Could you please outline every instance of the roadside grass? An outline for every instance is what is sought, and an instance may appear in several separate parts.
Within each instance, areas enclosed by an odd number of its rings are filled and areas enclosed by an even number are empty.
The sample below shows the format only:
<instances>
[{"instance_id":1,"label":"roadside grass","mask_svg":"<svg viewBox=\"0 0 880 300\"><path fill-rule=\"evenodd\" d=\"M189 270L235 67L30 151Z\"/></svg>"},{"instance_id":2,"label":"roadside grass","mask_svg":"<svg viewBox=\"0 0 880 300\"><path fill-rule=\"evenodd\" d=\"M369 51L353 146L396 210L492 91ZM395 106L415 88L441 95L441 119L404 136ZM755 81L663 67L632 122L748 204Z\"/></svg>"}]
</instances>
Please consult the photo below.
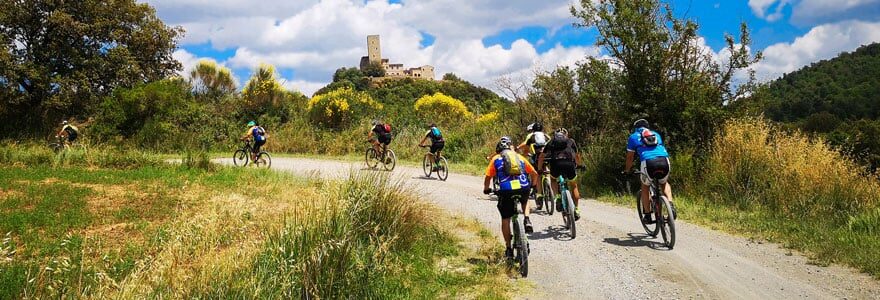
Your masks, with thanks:
<instances>
[{"instance_id":1,"label":"roadside grass","mask_svg":"<svg viewBox=\"0 0 880 300\"><path fill-rule=\"evenodd\" d=\"M0 239L0 298L254 298L349 297L370 298L460 298L501 299L509 297L506 269L498 254L498 242L476 223L453 218L418 200L412 190L377 173L363 173L341 181L325 181L254 168L227 168L210 164L209 154L187 153L179 166L152 163L160 159L137 154L128 162L123 154L109 154L118 156L110 165L93 158L93 164L72 160L63 163L40 161L38 149L0 147L0 158L8 163L0 169L0 232L9 233ZM453 223L452 232L444 228Z\"/></svg>"}]
</instances>

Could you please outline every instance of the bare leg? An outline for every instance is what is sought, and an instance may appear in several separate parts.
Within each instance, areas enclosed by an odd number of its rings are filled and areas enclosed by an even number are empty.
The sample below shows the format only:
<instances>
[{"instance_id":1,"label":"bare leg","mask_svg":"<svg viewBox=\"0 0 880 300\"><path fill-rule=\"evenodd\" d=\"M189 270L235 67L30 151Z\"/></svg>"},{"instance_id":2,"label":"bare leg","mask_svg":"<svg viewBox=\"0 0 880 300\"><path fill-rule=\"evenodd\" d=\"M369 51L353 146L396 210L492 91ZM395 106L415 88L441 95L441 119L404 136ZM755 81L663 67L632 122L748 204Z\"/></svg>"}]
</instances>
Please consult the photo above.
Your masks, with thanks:
<instances>
[{"instance_id":1,"label":"bare leg","mask_svg":"<svg viewBox=\"0 0 880 300\"><path fill-rule=\"evenodd\" d=\"M580 195L577 182L575 181L569 181L568 183L573 195L573 200L575 207L578 207L579 203Z\"/></svg>"},{"instance_id":2,"label":"bare leg","mask_svg":"<svg viewBox=\"0 0 880 300\"><path fill-rule=\"evenodd\" d=\"M525 218L529 218L530 212L529 205L530 201L528 201L528 197L527 195L523 204L522 202L522 208L524 215Z\"/></svg>"},{"instance_id":3,"label":"bare leg","mask_svg":"<svg viewBox=\"0 0 880 300\"><path fill-rule=\"evenodd\" d=\"M506 218L508 219L502 219L501 225L502 233L503 237L505 241L506 248L510 248L511 246L511 233L510 224L511 218Z\"/></svg>"},{"instance_id":4,"label":"bare leg","mask_svg":"<svg viewBox=\"0 0 880 300\"><path fill-rule=\"evenodd\" d=\"M668 184L664 184L663 190L665 195L666 195L667 199L671 202L673 201L672 193L671 184L667 183Z\"/></svg>"},{"instance_id":5,"label":"bare leg","mask_svg":"<svg viewBox=\"0 0 880 300\"><path fill-rule=\"evenodd\" d=\"M651 211L650 206L650 190L649 192L650 186L642 185L641 191L642 205L643 209L643 213L647 213Z\"/></svg>"}]
</instances>

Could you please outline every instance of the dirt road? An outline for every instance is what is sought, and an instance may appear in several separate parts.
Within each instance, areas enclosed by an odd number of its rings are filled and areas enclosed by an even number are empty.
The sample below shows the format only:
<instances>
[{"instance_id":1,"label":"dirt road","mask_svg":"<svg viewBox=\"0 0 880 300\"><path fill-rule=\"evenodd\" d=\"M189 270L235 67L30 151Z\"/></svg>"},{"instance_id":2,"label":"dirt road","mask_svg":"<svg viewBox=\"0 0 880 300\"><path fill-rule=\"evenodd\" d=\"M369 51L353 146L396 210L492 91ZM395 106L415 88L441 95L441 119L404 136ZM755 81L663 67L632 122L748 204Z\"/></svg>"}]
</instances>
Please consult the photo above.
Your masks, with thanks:
<instances>
[{"instance_id":1,"label":"dirt road","mask_svg":"<svg viewBox=\"0 0 880 300\"><path fill-rule=\"evenodd\" d=\"M566 234L559 213L550 216L535 212L531 218L536 231L530 235L531 248L529 280L533 281L537 291L522 297L536 299L593 299L698 298L727 299L840 298L877 299L880 295L880 282L849 268L837 266L822 267L808 264L808 259L772 244L756 242L703 228L681 221L677 222L677 243L674 250L669 251L659 245L658 239L646 237L632 208L619 207L594 201L581 201L581 208L584 216L578 223L578 237L572 241ZM482 194L482 177L451 174L446 182L424 178L421 169L399 166L391 175L404 180L430 200L454 214L476 218L497 235L500 221L494 201ZM317 172L326 177L338 177L363 168L363 163L283 158L275 158L272 168L306 175Z\"/></svg>"}]
</instances>

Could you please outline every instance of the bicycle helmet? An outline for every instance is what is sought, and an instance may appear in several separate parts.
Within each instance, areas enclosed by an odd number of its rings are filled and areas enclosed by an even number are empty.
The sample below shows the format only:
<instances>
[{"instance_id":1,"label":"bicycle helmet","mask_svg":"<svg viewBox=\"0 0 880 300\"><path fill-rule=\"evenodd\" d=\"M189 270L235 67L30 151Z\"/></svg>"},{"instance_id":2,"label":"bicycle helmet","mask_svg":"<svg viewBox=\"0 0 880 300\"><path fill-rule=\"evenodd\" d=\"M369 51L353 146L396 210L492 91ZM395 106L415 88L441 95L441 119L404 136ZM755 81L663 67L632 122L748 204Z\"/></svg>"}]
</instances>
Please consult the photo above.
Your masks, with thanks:
<instances>
[{"instance_id":1,"label":"bicycle helmet","mask_svg":"<svg viewBox=\"0 0 880 300\"><path fill-rule=\"evenodd\" d=\"M533 132L534 130L534 125L536 124L532 123L530 124L526 127L526 131L529 132Z\"/></svg>"},{"instance_id":2,"label":"bicycle helmet","mask_svg":"<svg viewBox=\"0 0 880 300\"><path fill-rule=\"evenodd\" d=\"M569 134L567 129L565 128L557 128L555 131L555 133L560 133L567 137Z\"/></svg>"},{"instance_id":3,"label":"bicycle helmet","mask_svg":"<svg viewBox=\"0 0 880 300\"><path fill-rule=\"evenodd\" d=\"M62 125L68 125L68 121L67 120L63 120L62 123Z\"/></svg>"},{"instance_id":4,"label":"bicycle helmet","mask_svg":"<svg viewBox=\"0 0 880 300\"><path fill-rule=\"evenodd\" d=\"M543 131L543 124L540 122L536 122L538 123L534 123L533 127L533 131Z\"/></svg>"},{"instance_id":5,"label":"bicycle helmet","mask_svg":"<svg viewBox=\"0 0 880 300\"><path fill-rule=\"evenodd\" d=\"M248 122L247 125L248 126L255 126L256 124L256 122L252 120Z\"/></svg>"},{"instance_id":6,"label":"bicycle helmet","mask_svg":"<svg viewBox=\"0 0 880 300\"><path fill-rule=\"evenodd\" d=\"M496 153L500 153L505 150L509 150L510 148L510 144L509 142L501 141L496 144Z\"/></svg>"},{"instance_id":7,"label":"bicycle helmet","mask_svg":"<svg viewBox=\"0 0 880 300\"><path fill-rule=\"evenodd\" d=\"M510 144L511 142L511 141L510 137L506 136L502 136L499 141L500 142L504 142Z\"/></svg>"},{"instance_id":8,"label":"bicycle helmet","mask_svg":"<svg viewBox=\"0 0 880 300\"><path fill-rule=\"evenodd\" d=\"M643 119L637 119L633 124L633 129L642 128L649 128L649 123L647 120Z\"/></svg>"}]
</instances>

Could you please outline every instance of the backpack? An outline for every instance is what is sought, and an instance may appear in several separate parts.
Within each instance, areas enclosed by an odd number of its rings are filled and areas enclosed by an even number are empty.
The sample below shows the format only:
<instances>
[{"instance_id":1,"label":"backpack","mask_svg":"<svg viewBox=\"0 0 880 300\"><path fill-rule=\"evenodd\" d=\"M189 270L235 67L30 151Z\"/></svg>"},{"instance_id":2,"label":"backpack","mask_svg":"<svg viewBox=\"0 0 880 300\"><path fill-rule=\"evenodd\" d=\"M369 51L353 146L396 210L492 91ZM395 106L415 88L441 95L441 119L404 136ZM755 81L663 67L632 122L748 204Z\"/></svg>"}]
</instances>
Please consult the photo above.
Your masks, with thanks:
<instances>
[{"instance_id":1,"label":"backpack","mask_svg":"<svg viewBox=\"0 0 880 300\"><path fill-rule=\"evenodd\" d=\"M552 158L558 160L573 160L574 158L575 152L571 145L570 139L566 137L561 133L557 133L554 137L548 144L544 151L549 150Z\"/></svg>"},{"instance_id":2,"label":"backpack","mask_svg":"<svg viewBox=\"0 0 880 300\"><path fill-rule=\"evenodd\" d=\"M391 134L392 132L392 128L390 124L386 123L384 125L384 129L386 134Z\"/></svg>"},{"instance_id":3,"label":"backpack","mask_svg":"<svg viewBox=\"0 0 880 300\"><path fill-rule=\"evenodd\" d=\"M505 150L500 153L503 160L503 166L505 173L509 176L521 175L523 172L522 163L518 156L519 156L515 151L509 150Z\"/></svg>"},{"instance_id":4,"label":"backpack","mask_svg":"<svg viewBox=\"0 0 880 300\"><path fill-rule=\"evenodd\" d=\"M431 132L433 136L435 141L439 142L445 140L443 139L441 131L436 127L432 127L431 130Z\"/></svg>"},{"instance_id":5,"label":"backpack","mask_svg":"<svg viewBox=\"0 0 880 300\"><path fill-rule=\"evenodd\" d=\"M641 134L641 140L642 144L648 147L653 147L658 145L659 141L656 134L652 131L647 129L644 129Z\"/></svg>"},{"instance_id":6,"label":"backpack","mask_svg":"<svg viewBox=\"0 0 880 300\"><path fill-rule=\"evenodd\" d=\"M259 126L257 127L257 131L256 133L260 136L264 136L266 134L266 130L263 127Z\"/></svg>"},{"instance_id":7,"label":"backpack","mask_svg":"<svg viewBox=\"0 0 880 300\"><path fill-rule=\"evenodd\" d=\"M542 147L546 145L548 139L545 133L538 131L533 134L534 142L534 146L538 147Z\"/></svg>"}]
</instances>

